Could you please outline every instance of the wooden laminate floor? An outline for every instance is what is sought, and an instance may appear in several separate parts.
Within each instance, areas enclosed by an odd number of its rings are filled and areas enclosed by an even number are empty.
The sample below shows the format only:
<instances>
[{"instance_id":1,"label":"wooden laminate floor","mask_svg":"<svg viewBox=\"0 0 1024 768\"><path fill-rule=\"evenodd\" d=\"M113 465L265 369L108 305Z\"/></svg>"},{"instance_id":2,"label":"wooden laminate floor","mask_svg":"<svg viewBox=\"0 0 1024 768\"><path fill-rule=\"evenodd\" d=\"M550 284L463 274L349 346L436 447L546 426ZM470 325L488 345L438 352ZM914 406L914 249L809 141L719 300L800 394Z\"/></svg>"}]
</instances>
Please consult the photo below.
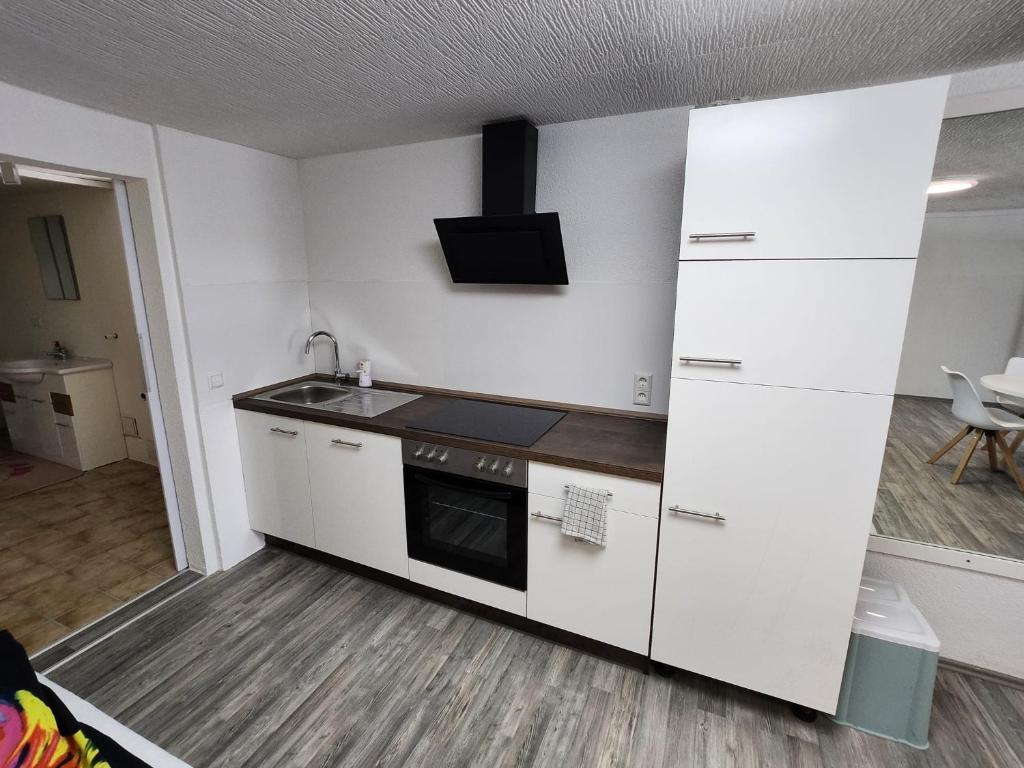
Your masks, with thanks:
<instances>
[{"instance_id":1,"label":"wooden laminate floor","mask_svg":"<svg viewBox=\"0 0 1024 768\"><path fill-rule=\"evenodd\" d=\"M968 440L964 440L934 465L926 464L927 459L963 426L952 417L949 402L903 397L896 397L894 404L873 521L876 532L882 535L1024 560L1024 497L1006 471L991 472L987 455L980 444L959 485L951 485L950 479L967 446Z\"/></svg>"},{"instance_id":2,"label":"wooden laminate floor","mask_svg":"<svg viewBox=\"0 0 1024 768\"><path fill-rule=\"evenodd\" d=\"M929 751L920 751L836 725L823 716L812 726L796 720L784 703L681 672L671 679L644 674L402 592L282 550L267 549L227 572L211 576L49 675L197 768L260 765L287 766L570 766L944 766L1024 766L1024 692L944 670L939 675Z\"/></svg>"},{"instance_id":3,"label":"wooden laminate floor","mask_svg":"<svg viewBox=\"0 0 1024 768\"><path fill-rule=\"evenodd\" d=\"M124 460L83 473L73 479L0 501L0 628L9 628L32 654L131 601L177 573L158 469L147 464Z\"/></svg>"}]
</instances>

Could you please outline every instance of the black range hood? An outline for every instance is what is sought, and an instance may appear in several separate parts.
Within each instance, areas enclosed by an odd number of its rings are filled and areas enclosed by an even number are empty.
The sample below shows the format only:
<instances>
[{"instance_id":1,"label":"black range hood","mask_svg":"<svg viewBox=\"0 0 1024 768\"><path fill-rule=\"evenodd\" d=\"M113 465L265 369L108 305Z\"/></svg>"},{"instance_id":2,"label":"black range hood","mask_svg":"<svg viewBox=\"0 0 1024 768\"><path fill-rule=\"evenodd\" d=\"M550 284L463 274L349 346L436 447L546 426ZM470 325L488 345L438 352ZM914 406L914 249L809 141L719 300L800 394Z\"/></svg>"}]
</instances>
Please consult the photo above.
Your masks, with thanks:
<instances>
[{"instance_id":1,"label":"black range hood","mask_svg":"<svg viewBox=\"0 0 1024 768\"><path fill-rule=\"evenodd\" d=\"M564 285L568 282L558 213L535 213L537 138L537 129L526 120L513 120L483 126L482 216L433 219L453 283L529 284Z\"/></svg>"}]
</instances>

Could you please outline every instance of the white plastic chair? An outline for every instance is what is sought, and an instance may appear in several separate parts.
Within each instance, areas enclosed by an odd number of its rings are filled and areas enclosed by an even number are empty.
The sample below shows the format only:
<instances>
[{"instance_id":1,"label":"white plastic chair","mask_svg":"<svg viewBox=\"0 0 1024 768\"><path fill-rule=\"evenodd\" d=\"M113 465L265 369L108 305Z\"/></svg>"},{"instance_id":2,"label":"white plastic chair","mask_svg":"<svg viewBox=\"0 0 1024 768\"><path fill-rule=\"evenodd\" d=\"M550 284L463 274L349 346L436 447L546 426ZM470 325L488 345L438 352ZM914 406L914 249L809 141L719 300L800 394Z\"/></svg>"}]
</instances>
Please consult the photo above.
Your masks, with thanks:
<instances>
[{"instance_id":1,"label":"white plastic chair","mask_svg":"<svg viewBox=\"0 0 1024 768\"><path fill-rule=\"evenodd\" d=\"M954 472L951 483L958 484L982 437L986 437L986 447L988 452L990 468L994 471L999 469L998 449L1006 463L1007 469L1024 494L1024 481L1016 465L1013 454L1003 437L1004 432L1024 430L1024 420L1005 410L985 407L973 383L962 373L941 366L941 370L947 375L953 394L952 413L959 420L965 423L963 429L929 459L928 463L933 464L964 438L973 433L973 437L969 442L968 448Z\"/></svg>"}]
</instances>

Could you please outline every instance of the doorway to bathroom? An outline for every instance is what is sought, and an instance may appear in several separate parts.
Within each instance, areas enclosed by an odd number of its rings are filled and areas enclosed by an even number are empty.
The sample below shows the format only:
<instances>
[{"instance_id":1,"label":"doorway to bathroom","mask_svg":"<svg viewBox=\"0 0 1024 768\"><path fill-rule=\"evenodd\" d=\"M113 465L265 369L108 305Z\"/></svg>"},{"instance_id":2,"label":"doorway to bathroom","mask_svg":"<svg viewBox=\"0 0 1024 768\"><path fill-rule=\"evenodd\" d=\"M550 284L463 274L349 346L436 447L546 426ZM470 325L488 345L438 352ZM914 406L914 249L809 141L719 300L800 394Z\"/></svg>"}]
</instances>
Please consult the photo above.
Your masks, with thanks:
<instances>
[{"instance_id":1,"label":"doorway to bathroom","mask_svg":"<svg viewBox=\"0 0 1024 768\"><path fill-rule=\"evenodd\" d=\"M167 454L162 420L153 388L152 357L124 185L117 180L4 162L0 199L0 440L0 625L12 631L32 655L133 601L179 573L185 563L173 486L160 453Z\"/></svg>"}]
</instances>

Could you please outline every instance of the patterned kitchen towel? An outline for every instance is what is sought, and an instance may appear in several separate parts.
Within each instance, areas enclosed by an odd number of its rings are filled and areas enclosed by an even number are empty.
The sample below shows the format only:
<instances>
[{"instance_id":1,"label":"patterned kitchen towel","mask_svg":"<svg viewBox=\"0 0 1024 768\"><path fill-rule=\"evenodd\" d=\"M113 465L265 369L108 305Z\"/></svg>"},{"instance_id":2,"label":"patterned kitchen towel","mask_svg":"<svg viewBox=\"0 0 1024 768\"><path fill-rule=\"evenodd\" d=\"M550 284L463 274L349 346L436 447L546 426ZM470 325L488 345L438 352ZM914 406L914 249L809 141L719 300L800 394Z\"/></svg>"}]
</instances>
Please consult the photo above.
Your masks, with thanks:
<instances>
[{"instance_id":1,"label":"patterned kitchen towel","mask_svg":"<svg viewBox=\"0 0 1024 768\"><path fill-rule=\"evenodd\" d=\"M569 485L561 526L561 533L579 539L601 546L606 544L607 508L611 495L608 491L598 490Z\"/></svg>"}]
</instances>

